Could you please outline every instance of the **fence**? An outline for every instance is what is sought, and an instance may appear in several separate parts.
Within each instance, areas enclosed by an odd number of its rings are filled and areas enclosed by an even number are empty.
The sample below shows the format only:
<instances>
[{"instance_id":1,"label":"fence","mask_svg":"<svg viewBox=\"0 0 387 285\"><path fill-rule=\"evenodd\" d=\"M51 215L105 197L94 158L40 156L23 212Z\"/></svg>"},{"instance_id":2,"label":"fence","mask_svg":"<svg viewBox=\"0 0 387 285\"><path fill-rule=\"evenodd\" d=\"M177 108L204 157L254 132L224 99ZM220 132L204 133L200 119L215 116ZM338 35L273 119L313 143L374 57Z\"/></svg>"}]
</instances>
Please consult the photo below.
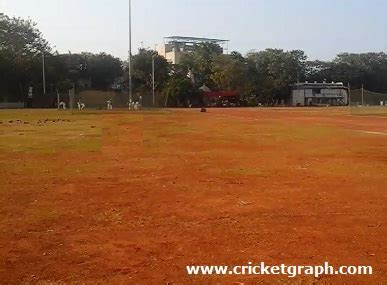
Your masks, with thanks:
<instances>
[{"instance_id":1,"label":"fence","mask_svg":"<svg viewBox=\"0 0 387 285\"><path fill-rule=\"evenodd\" d=\"M387 116L387 94L373 92L363 88L350 91L350 113L353 115L383 115Z\"/></svg>"}]
</instances>

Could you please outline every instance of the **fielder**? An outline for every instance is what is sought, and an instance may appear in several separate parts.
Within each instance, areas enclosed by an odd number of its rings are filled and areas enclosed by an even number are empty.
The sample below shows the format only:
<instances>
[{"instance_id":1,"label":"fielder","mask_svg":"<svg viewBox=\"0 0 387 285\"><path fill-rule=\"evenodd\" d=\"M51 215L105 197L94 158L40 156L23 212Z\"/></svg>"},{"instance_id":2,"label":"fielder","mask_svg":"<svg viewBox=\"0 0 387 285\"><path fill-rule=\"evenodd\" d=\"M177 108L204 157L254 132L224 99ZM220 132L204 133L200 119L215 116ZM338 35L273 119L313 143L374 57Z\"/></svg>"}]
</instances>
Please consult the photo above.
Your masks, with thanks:
<instances>
[{"instance_id":1,"label":"fielder","mask_svg":"<svg viewBox=\"0 0 387 285\"><path fill-rule=\"evenodd\" d=\"M78 107L79 110L83 110L85 108L85 104L83 102L82 103L80 99L77 103Z\"/></svg>"},{"instance_id":2,"label":"fielder","mask_svg":"<svg viewBox=\"0 0 387 285\"><path fill-rule=\"evenodd\" d=\"M66 103L64 101L60 101L59 105L59 109L67 110L66 109Z\"/></svg>"},{"instance_id":3,"label":"fielder","mask_svg":"<svg viewBox=\"0 0 387 285\"><path fill-rule=\"evenodd\" d=\"M110 98L107 102L107 110L112 110L113 108L112 104L112 100Z\"/></svg>"}]
</instances>

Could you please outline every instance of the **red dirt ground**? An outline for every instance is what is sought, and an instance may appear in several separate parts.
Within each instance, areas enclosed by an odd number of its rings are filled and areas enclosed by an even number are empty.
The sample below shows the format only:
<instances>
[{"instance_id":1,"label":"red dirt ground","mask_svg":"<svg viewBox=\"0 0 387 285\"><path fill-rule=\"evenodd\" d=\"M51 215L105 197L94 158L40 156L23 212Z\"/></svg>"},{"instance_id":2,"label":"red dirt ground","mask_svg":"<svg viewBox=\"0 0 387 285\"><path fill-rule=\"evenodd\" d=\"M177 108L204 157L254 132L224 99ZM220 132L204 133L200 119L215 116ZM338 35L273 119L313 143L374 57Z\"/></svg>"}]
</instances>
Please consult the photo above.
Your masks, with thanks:
<instances>
[{"instance_id":1,"label":"red dirt ground","mask_svg":"<svg viewBox=\"0 0 387 285\"><path fill-rule=\"evenodd\" d=\"M387 282L386 222L387 182L387 118L347 116L344 109L210 109L207 114L195 110L171 110L165 113L121 114L104 114L99 116L103 125L101 150L96 152L58 150L55 155L33 152L0 152L2 186L0 200L0 283L48 283L191 284L223 283L298 284L332 283L339 284L374 284ZM251 261L255 263L317 265L327 261L334 265L373 265L373 276L323 276L317 279L306 275L290 279L284 276L188 276L184 266L195 264L222 265L244 265ZM33 171L20 170L19 164L30 165L33 161ZM130 123L122 120L128 116L136 119Z\"/></svg>"}]
</instances>

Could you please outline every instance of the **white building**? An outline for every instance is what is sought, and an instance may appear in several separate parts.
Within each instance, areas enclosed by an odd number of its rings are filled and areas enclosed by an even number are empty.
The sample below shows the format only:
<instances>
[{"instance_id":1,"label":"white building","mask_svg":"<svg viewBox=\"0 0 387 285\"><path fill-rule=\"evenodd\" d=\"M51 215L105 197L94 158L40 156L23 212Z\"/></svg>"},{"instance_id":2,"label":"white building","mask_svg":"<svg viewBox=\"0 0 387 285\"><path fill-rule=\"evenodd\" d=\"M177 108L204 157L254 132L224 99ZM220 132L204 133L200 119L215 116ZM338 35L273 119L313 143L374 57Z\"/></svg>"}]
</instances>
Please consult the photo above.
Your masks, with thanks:
<instances>
[{"instance_id":1,"label":"white building","mask_svg":"<svg viewBox=\"0 0 387 285\"><path fill-rule=\"evenodd\" d=\"M291 85L291 93L289 105L294 106L317 106L321 105L340 106L344 106L349 104L348 88L344 86L342 82L334 83L335 82L329 83L324 82L322 83L310 83L307 82L303 83L298 83Z\"/></svg>"},{"instance_id":2,"label":"white building","mask_svg":"<svg viewBox=\"0 0 387 285\"><path fill-rule=\"evenodd\" d=\"M164 44L160 45L157 45L156 50L158 54L165 57L167 61L173 64L179 64L181 57L184 53L188 53L193 51L195 46L202 43L212 43L220 45L224 51L228 49L228 40L215 39L205 38L185 37L179 36L173 36L164 38Z\"/></svg>"}]
</instances>

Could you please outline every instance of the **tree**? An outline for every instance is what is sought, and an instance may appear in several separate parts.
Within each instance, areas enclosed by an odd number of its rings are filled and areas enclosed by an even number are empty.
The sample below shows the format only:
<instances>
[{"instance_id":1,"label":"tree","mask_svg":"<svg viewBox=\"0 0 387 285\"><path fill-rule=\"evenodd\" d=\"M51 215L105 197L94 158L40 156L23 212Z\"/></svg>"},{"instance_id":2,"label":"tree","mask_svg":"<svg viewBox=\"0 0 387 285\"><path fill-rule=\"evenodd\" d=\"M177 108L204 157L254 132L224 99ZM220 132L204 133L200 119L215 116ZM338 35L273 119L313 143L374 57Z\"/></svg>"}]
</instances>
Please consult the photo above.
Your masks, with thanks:
<instances>
[{"instance_id":1,"label":"tree","mask_svg":"<svg viewBox=\"0 0 387 285\"><path fill-rule=\"evenodd\" d=\"M289 85L300 80L304 79L306 60L307 58L303 51L299 50L289 51L284 51L281 49L268 49L264 51L249 53L247 57L247 60L249 68L250 77L253 82L255 91L259 101L269 105L279 101L286 100L289 95Z\"/></svg>"},{"instance_id":2,"label":"tree","mask_svg":"<svg viewBox=\"0 0 387 285\"><path fill-rule=\"evenodd\" d=\"M109 88L115 81L115 79L121 77L123 72L121 60L105 53L94 54L87 52L76 54L69 53L67 54L56 54L48 55L46 59L46 74L47 82L59 86L59 91L67 92L68 82L71 82L70 87L74 85L79 88L77 85L83 80L86 84L86 88L98 89L103 90Z\"/></svg>"},{"instance_id":3,"label":"tree","mask_svg":"<svg viewBox=\"0 0 387 285\"><path fill-rule=\"evenodd\" d=\"M246 60L245 56L244 58L242 54L236 51L232 51L230 54L230 56L236 60L238 60L238 61L246 63Z\"/></svg>"},{"instance_id":4,"label":"tree","mask_svg":"<svg viewBox=\"0 0 387 285\"><path fill-rule=\"evenodd\" d=\"M310 81L315 81L322 82L322 81L327 79L330 71L331 65L331 64L332 63L318 60L313 60L315 61L307 61L305 64L305 80Z\"/></svg>"},{"instance_id":5,"label":"tree","mask_svg":"<svg viewBox=\"0 0 387 285\"><path fill-rule=\"evenodd\" d=\"M345 84L349 83L352 88L359 88L363 85L369 89L376 92L387 92L387 54L383 52L378 53L364 53L360 54L348 53L342 53L336 56L334 60L330 62L315 61L307 62L306 67L306 78L311 81L321 81L325 80L329 81L342 82Z\"/></svg>"},{"instance_id":6,"label":"tree","mask_svg":"<svg viewBox=\"0 0 387 285\"><path fill-rule=\"evenodd\" d=\"M246 92L248 88L248 80L247 71L248 73L247 65L242 56L236 55L237 54L225 55L222 54L215 57L212 67L212 71L211 78L215 85L217 89L222 90L232 91L236 91L242 94Z\"/></svg>"},{"instance_id":7,"label":"tree","mask_svg":"<svg viewBox=\"0 0 387 285\"><path fill-rule=\"evenodd\" d=\"M198 89L193 85L191 81L188 77L181 73L174 73L169 79L167 83L164 88L163 92L168 98L168 106L177 107L183 106L186 107L190 104L197 105L201 103L200 95Z\"/></svg>"},{"instance_id":8,"label":"tree","mask_svg":"<svg viewBox=\"0 0 387 285\"><path fill-rule=\"evenodd\" d=\"M195 86L201 86L204 84L211 88L215 88L214 83L211 77L212 75L212 66L215 58L223 53L222 48L218 44L212 43L202 43L194 47L194 51L183 55L180 61L180 68L184 70L188 73L189 69L193 72L195 79Z\"/></svg>"},{"instance_id":9,"label":"tree","mask_svg":"<svg viewBox=\"0 0 387 285\"><path fill-rule=\"evenodd\" d=\"M39 73L36 68L42 57L42 53L50 54L51 49L48 43L43 37L41 33L37 28L35 23L30 20L24 20L20 18L12 18L0 13L0 59L2 75L0 81L2 88L1 92L2 100L6 99L11 100L19 100L24 98L27 91L28 85L39 83Z\"/></svg>"},{"instance_id":10,"label":"tree","mask_svg":"<svg viewBox=\"0 0 387 285\"><path fill-rule=\"evenodd\" d=\"M143 49L139 49L138 54L134 55L132 60L133 74L133 79L134 87L138 92L143 93L148 93L152 90L153 86L152 69L152 57L154 58L155 70L155 90L161 90L165 84L169 76L171 69L170 65L165 58L159 55L156 51Z\"/></svg>"},{"instance_id":11,"label":"tree","mask_svg":"<svg viewBox=\"0 0 387 285\"><path fill-rule=\"evenodd\" d=\"M97 89L107 89L110 85L114 83L114 80L122 75L122 63L120 59L116 58L111 55L105 53L93 54L89 54L85 53L81 55L85 57L86 72L90 79L92 88ZM82 67L81 70L82 73Z\"/></svg>"},{"instance_id":12,"label":"tree","mask_svg":"<svg viewBox=\"0 0 387 285\"><path fill-rule=\"evenodd\" d=\"M382 52L380 53L365 53L361 54L345 53L339 54L333 61L330 70L331 79L335 81L350 82L351 86L360 88L363 84L373 91L380 92L387 92L387 55Z\"/></svg>"},{"instance_id":13,"label":"tree","mask_svg":"<svg viewBox=\"0 0 387 285\"><path fill-rule=\"evenodd\" d=\"M41 55L42 52L50 53L51 49L47 41L43 37L40 31L35 27L38 25L29 19L25 20L20 18L10 18L4 14L0 14L0 50L6 51L15 56L17 60L30 59Z\"/></svg>"}]
</instances>

